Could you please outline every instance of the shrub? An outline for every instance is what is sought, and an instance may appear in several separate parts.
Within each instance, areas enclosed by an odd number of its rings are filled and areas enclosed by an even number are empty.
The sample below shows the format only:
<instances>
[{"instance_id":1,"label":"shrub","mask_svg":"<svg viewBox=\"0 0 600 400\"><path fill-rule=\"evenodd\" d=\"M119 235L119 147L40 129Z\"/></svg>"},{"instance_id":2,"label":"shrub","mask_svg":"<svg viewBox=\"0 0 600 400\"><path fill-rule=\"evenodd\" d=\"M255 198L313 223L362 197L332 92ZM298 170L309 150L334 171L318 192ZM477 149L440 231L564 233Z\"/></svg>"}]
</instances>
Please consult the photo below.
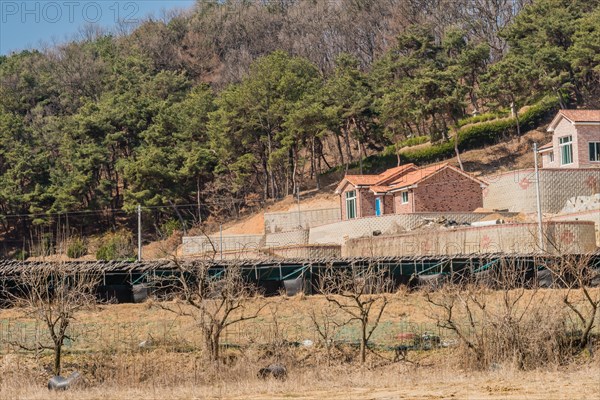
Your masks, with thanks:
<instances>
[{"instance_id":1,"label":"shrub","mask_svg":"<svg viewBox=\"0 0 600 400\"><path fill-rule=\"evenodd\" d=\"M384 155L389 155L396 154L397 150L404 148L418 145L426 143L430 140L428 136L418 136L414 137L411 137L392 145L386 147L384 151Z\"/></svg>"},{"instance_id":2,"label":"shrub","mask_svg":"<svg viewBox=\"0 0 600 400\"><path fill-rule=\"evenodd\" d=\"M17 260L22 261L26 260L29 256L29 253L25 250L20 249L16 250L13 256L14 259Z\"/></svg>"},{"instance_id":3,"label":"shrub","mask_svg":"<svg viewBox=\"0 0 600 400\"><path fill-rule=\"evenodd\" d=\"M82 238L76 238L71 240L68 246L67 251L67 256L70 258L79 258L87 254L87 245L86 241Z\"/></svg>"},{"instance_id":4,"label":"shrub","mask_svg":"<svg viewBox=\"0 0 600 400\"><path fill-rule=\"evenodd\" d=\"M504 117L505 116L499 113L485 113L478 115L469 117L459 120L458 124L459 128L469 124L484 122Z\"/></svg>"},{"instance_id":5,"label":"shrub","mask_svg":"<svg viewBox=\"0 0 600 400\"><path fill-rule=\"evenodd\" d=\"M166 237L170 237L173 233L174 232L181 229L181 225L180 222L174 219L170 219L166 221L161 225L161 233Z\"/></svg>"},{"instance_id":6,"label":"shrub","mask_svg":"<svg viewBox=\"0 0 600 400\"><path fill-rule=\"evenodd\" d=\"M96 253L96 259L101 260L127 260L135 257L135 253L132 234L126 231L120 231L112 233L108 233L101 238L99 247Z\"/></svg>"}]
</instances>

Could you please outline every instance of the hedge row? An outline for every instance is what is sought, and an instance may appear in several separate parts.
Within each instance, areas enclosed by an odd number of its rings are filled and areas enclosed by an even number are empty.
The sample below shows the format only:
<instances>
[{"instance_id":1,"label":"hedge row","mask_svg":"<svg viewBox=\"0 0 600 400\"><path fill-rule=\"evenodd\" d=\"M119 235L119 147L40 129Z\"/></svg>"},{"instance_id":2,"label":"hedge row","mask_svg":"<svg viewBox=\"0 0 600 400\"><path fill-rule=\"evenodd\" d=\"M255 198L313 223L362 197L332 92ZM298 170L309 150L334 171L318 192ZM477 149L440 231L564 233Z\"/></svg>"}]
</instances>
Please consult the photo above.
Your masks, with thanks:
<instances>
[{"instance_id":1,"label":"hedge row","mask_svg":"<svg viewBox=\"0 0 600 400\"><path fill-rule=\"evenodd\" d=\"M516 118L509 117L465 126L458 131L459 141L459 151L482 147L486 145L496 143L498 139L504 136L516 134ZM426 164L454 157L454 137L448 141L434 144L430 147L403 152L400 156L402 163ZM558 100L547 96L518 116L522 133L535 128L555 113L558 108ZM374 171L395 166L397 162L397 155L387 151L382 155L374 155L366 158L362 163L365 169Z\"/></svg>"},{"instance_id":2,"label":"hedge row","mask_svg":"<svg viewBox=\"0 0 600 400\"><path fill-rule=\"evenodd\" d=\"M485 122L497 119L503 117L503 115L499 113L485 113L478 115L469 117L459 120L458 125L459 128L469 124L473 124L478 123Z\"/></svg>"},{"instance_id":3,"label":"hedge row","mask_svg":"<svg viewBox=\"0 0 600 400\"><path fill-rule=\"evenodd\" d=\"M415 136L417 137L412 137L396 143L396 144L388 146L384 149L383 154L388 155L396 154L397 150L402 148L415 146L426 143L430 140L429 136Z\"/></svg>"}]
</instances>

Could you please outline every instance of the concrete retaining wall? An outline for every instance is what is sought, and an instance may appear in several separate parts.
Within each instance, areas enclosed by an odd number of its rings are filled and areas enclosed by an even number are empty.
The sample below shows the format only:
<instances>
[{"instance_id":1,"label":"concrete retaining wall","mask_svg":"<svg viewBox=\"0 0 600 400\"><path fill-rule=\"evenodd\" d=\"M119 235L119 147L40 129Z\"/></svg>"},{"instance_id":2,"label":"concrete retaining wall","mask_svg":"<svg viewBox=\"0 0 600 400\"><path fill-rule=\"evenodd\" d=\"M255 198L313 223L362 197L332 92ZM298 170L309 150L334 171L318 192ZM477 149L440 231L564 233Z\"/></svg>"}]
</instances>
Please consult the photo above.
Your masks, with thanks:
<instances>
[{"instance_id":1,"label":"concrete retaining wall","mask_svg":"<svg viewBox=\"0 0 600 400\"><path fill-rule=\"evenodd\" d=\"M596 210L592 210L573 213L563 214L552 217L550 221L589 221L595 223L596 237L596 243L599 248L600 246L600 209Z\"/></svg>"},{"instance_id":2,"label":"concrete retaining wall","mask_svg":"<svg viewBox=\"0 0 600 400\"><path fill-rule=\"evenodd\" d=\"M591 196L600 192L600 168L595 169L580 169L576 170L562 169L540 169L540 188L542 213L559 213L570 199L577 196ZM536 212L536 182L534 169L525 169L501 174L484 177L483 179L491 185L483 191L483 196L484 209L506 209L510 211L530 213Z\"/></svg>"},{"instance_id":3,"label":"concrete retaining wall","mask_svg":"<svg viewBox=\"0 0 600 400\"><path fill-rule=\"evenodd\" d=\"M303 245L308 244L309 235L309 231L305 229L306 230L299 230L287 232L273 233L267 233L266 235L265 246L269 247L278 246L299 245Z\"/></svg>"},{"instance_id":4,"label":"concrete retaining wall","mask_svg":"<svg viewBox=\"0 0 600 400\"><path fill-rule=\"evenodd\" d=\"M312 210L306 210L285 212L267 213L264 214L265 233L273 233L295 231L301 229L308 229L314 227L341 221L341 212L339 207L335 208L331 208Z\"/></svg>"},{"instance_id":5,"label":"concrete retaining wall","mask_svg":"<svg viewBox=\"0 0 600 400\"><path fill-rule=\"evenodd\" d=\"M492 253L496 252L519 253L539 252L537 237L537 224L506 224L482 227L457 228L444 230L433 230L429 232L419 232L383 237L376 237L349 239L342 248L342 256L348 257L371 256L450 255L476 253ZM576 221L578 222L550 222L544 223L544 234L547 238L544 244L546 251L555 254L566 252L578 253L583 252L592 252L596 250L595 231L593 222Z\"/></svg>"},{"instance_id":6,"label":"concrete retaining wall","mask_svg":"<svg viewBox=\"0 0 600 400\"><path fill-rule=\"evenodd\" d=\"M341 246L337 245L305 245L303 246L288 246L266 249L265 252L275 258L279 257L284 258L311 259L319 259L333 257L341 258Z\"/></svg>"},{"instance_id":7,"label":"concrete retaining wall","mask_svg":"<svg viewBox=\"0 0 600 400\"><path fill-rule=\"evenodd\" d=\"M236 251L249 251L261 248L265 246L265 235L223 235L222 240L219 235L215 235L208 238L204 236L188 236L182 238L182 256L189 256L207 253L221 253L221 246L223 252Z\"/></svg>"},{"instance_id":8,"label":"concrete retaining wall","mask_svg":"<svg viewBox=\"0 0 600 400\"><path fill-rule=\"evenodd\" d=\"M392 235L411 230L424 223L425 218L439 218L443 217L449 220L453 220L459 223L469 223L480 220L489 214L483 213L447 213L427 213L395 214L349 220L310 229L309 244L343 244L346 239L367 236L372 236L374 231L380 231L382 235Z\"/></svg>"}]
</instances>

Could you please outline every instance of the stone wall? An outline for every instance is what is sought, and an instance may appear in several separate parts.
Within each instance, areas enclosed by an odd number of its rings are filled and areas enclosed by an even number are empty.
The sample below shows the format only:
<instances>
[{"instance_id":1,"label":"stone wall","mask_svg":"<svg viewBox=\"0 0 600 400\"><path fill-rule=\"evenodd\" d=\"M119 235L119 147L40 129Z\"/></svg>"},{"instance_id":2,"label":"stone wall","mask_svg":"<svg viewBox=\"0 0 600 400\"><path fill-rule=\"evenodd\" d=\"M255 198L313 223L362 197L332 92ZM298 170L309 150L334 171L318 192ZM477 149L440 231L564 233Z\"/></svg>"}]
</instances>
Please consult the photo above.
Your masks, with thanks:
<instances>
[{"instance_id":1,"label":"stone wall","mask_svg":"<svg viewBox=\"0 0 600 400\"><path fill-rule=\"evenodd\" d=\"M542 213L557 213L562 210L570 198L578 196L590 196L600 192L600 169L540 169L540 189ZM534 169L525 169L486 177L484 179L490 184L483 194L483 207L487 209L506 209L517 212L533 213L537 211L536 202L536 182Z\"/></svg>"},{"instance_id":2,"label":"stone wall","mask_svg":"<svg viewBox=\"0 0 600 400\"><path fill-rule=\"evenodd\" d=\"M377 217L360 218L336 223L313 228L310 230L309 239L309 244L343 244L346 239L367 236L373 236L373 232L378 231L383 235L391 235L401 233L415 228L425 222L425 218L445 218L448 220L453 220L459 223L469 223L480 220L489 214L481 213L452 213L418 213L386 215Z\"/></svg>"},{"instance_id":3,"label":"stone wall","mask_svg":"<svg viewBox=\"0 0 600 400\"><path fill-rule=\"evenodd\" d=\"M321 209L283 212L265 213L264 216L265 234L295 231L299 229L308 229L313 227L341 221L340 207Z\"/></svg>"},{"instance_id":4,"label":"stone wall","mask_svg":"<svg viewBox=\"0 0 600 400\"><path fill-rule=\"evenodd\" d=\"M446 255L505 252L510 253L528 253L540 251L537 236L537 224L506 224L482 227L471 227L423 231L398 235L349 239L342 248L342 256L347 257L380 256ZM554 254L558 254L566 252L577 253L588 253L596 250L595 231L594 224L590 222L576 221L578 222L548 222L544 224L544 234L546 238L544 245L547 252Z\"/></svg>"}]
</instances>

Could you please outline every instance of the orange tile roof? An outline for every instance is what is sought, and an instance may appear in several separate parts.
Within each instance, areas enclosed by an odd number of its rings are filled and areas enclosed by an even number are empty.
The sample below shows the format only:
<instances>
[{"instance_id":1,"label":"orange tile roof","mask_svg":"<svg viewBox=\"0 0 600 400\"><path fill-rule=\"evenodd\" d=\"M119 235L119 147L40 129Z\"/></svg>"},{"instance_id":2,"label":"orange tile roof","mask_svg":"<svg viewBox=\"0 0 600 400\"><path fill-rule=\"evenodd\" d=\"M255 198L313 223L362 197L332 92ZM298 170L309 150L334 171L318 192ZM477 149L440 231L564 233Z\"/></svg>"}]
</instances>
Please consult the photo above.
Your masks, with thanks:
<instances>
[{"instance_id":1,"label":"orange tile roof","mask_svg":"<svg viewBox=\"0 0 600 400\"><path fill-rule=\"evenodd\" d=\"M600 122L600 110L560 110L560 113L568 119L574 122Z\"/></svg>"},{"instance_id":2,"label":"orange tile roof","mask_svg":"<svg viewBox=\"0 0 600 400\"><path fill-rule=\"evenodd\" d=\"M448 166L448 163L443 163L430 166L410 172L390 183L397 188L405 187L410 186L428 177L442 169Z\"/></svg>"},{"instance_id":3,"label":"orange tile roof","mask_svg":"<svg viewBox=\"0 0 600 400\"><path fill-rule=\"evenodd\" d=\"M410 163L392 168L389 169L380 174L379 175L379 180L375 183L378 184L382 184L389 180L394 178L398 175L401 174L406 171L416 168L414 164Z\"/></svg>"},{"instance_id":4,"label":"orange tile roof","mask_svg":"<svg viewBox=\"0 0 600 400\"><path fill-rule=\"evenodd\" d=\"M373 193L385 193L389 191L391 189L390 186L380 185L381 186L374 185L376 186L371 186L370 189Z\"/></svg>"},{"instance_id":5,"label":"orange tile roof","mask_svg":"<svg viewBox=\"0 0 600 400\"><path fill-rule=\"evenodd\" d=\"M538 148L538 150L542 150L549 149L553 148L553 142L550 142Z\"/></svg>"},{"instance_id":6,"label":"orange tile roof","mask_svg":"<svg viewBox=\"0 0 600 400\"><path fill-rule=\"evenodd\" d=\"M372 185L376 184L379 179L379 175L346 175L345 178L346 180L355 186L368 185Z\"/></svg>"}]
</instances>

